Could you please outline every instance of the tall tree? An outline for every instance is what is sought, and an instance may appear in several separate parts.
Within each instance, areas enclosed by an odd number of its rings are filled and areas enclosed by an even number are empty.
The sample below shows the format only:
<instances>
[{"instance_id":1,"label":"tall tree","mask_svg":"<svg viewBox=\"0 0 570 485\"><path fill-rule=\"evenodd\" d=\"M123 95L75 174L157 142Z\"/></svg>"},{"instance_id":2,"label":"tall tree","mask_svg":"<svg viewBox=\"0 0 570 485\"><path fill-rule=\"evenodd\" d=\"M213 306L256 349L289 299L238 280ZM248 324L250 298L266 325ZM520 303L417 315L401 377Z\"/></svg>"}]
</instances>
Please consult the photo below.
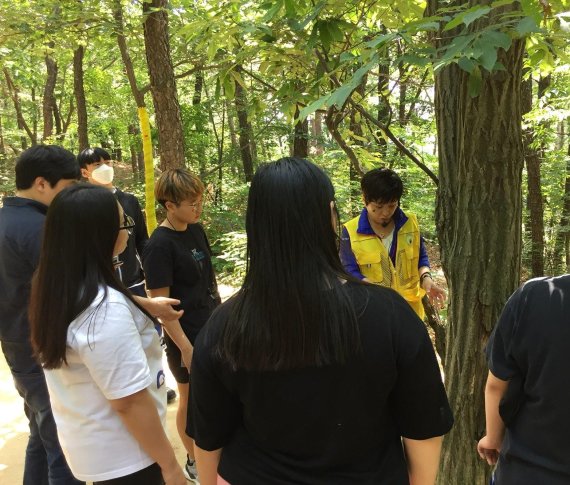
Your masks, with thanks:
<instances>
[{"instance_id":1,"label":"tall tree","mask_svg":"<svg viewBox=\"0 0 570 485\"><path fill-rule=\"evenodd\" d=\"M241 82L235 79L235 103L238 121L239 146L243 167L244 174L246 182L252 182L254 171L254 159L253 140L251 124L249 121L247 111L247 96ZM242 71L241 66L237 65L236 70L239 76Z\"/></svg>"},{"instance_id":2,"label":"tall tree","mask_svg":"<svg viewBox=\"0 0 570 485\"><path fill-rule=\"evenodd\" d=\"M523 161L520 99L524 40L513 40L504 34L505 49L499 49L498 59L505 68L500 71L493 70L494 62L489 68L492 72L474 72L471 76L455 63L438 70L435 79L435 110L438 136L439 176L436 210L437 229L441 247L442 265L449 285L450 297L445 366L446 387L455 417L455 426L445 439L439 483L449 485L488 483L490 471L479 459L474 448L476 439L483 434L485 427L483 393L487 372L484 356L485 343L508 297L519 282L521 245L521 219L522 209L521 190ZM496 20L492 14L473 23L469 29L480 32ZM439 47L444 46L454 38L443 31L437 41ZM438 0L430 0L430 9L435 12L438 7ZM503 7L503 12L515 10L515 5ZM474 82L479 89L478 96L474 91Z\"/></svg>"},{"instance_id":3,"label":"tall tree","mask_svg":"<svg viewBox=\"0 0 570 485\"><path fill-rule=\"evenodd\" d=\"M89 147L88 134L87 108L86 103L84 85L84 79L83 62L85 49L83 45L80 44L74 51L73 65L74 83L74 95L77 108L78 134L79 152Z\"/></svg>"},{"instance_id":4,"label":"tall tree","mask_svg":"<svg viewBox=\"0 0 570 485\"><path fill-rule=\"evenodd\" d=\"M185 165L184 137L173 66L170 51L168 23L167 0L152 0L143 2L145 48L158 133L158 147L162 169L181 167Z\"/></svg>"},{"instance_id":5,"label":"tall tree","mask_svg":"<svg viewBox=\"0 0 570 485\"><path fill-rule=\"evenodd\" d=\"M543 198L541 186L541 158L543 154L534 146L535 140L535 134L532 126L528 126L524 131L524 155L527 171L527 209L528 217L526 226L530 236L531 248L530 252L531 266L531 277L544 276L544 219ZM523 114L529 113L532 108L533 100L532 77L530 76L523 84L521 100ZM539 90L538 96L539 100L542 94Z\"/></svg>"},{"instance_id":6,"label":"tall tree","mask_svg":"<svg viewBox=\"0 0 570 485\"><path fill-rule=\"evenodd\" d=\"M154 189L154 168L150 127L150 123L143 92L138 86L132 62L128 50L124 27L123 12L121 0L114 0L113 11L117 40L126 73L133 96L136 102L142 140L145 180L145 208L146 222L149 233L152 233L157 226L155 204Z\"/></svg>"}]
</instances>

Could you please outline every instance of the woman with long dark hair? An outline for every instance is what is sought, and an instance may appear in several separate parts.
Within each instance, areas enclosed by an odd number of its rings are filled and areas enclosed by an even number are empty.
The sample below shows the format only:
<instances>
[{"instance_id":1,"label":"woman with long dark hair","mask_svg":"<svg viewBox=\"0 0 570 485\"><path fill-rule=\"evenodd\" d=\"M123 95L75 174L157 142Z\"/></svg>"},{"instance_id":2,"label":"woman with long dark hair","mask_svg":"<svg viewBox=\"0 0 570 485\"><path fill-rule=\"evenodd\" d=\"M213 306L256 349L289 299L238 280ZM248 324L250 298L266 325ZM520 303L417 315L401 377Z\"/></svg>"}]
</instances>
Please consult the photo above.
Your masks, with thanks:
<instances>
[{"instance_id":1,"label":"woman with long dark hair","mask_svg":"<svg viewBox=\"0 0 570 485\"><path fill-rule=\"evenodd\" d=\"M192 385L187 433L195 439L200 484L229 483L233 485L278 484L433 484L437 471L442 435L450 429L453 421L433 349L425 327L409 306L394 290L352 281L339 261L337 244L338 224L333 185L321 169L306 160L286 158L259 168L252 182L247 208L248 264L243 288L216 311L196 341L191 370Z\"/></svg>"},{"instance_id":2,"label":"woman with long dark hair","mask_svg":"<svg viewBox=\"0 0 570 485\"><path fill-rule=\"evenodd\" d=\"M185 480L164 430L166 407L166 390L161 360L162 352L152 318L135 300L117 278L112 261L126 246L130 227L123 225L123 213L113 194L106 189L90 185L76 185L61 192L50 205L47 215L40 263L32 284L30 315L33 348L44 369L61 445L73 474L79 479L100 484L115 484L182 485Z\"/></svg>"}]
</instances>

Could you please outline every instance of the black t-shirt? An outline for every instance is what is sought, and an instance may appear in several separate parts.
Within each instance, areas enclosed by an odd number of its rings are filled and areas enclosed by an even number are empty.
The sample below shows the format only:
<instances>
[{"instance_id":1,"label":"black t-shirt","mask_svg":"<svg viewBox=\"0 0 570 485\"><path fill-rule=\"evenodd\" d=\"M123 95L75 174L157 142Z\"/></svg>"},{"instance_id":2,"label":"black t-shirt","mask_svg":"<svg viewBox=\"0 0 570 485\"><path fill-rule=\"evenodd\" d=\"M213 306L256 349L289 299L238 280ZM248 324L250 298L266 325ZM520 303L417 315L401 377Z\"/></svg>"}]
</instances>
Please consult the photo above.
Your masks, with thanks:
<instances>
[{"instance_id":1,"label":"black t-shirt","mask_svg":"<svg viewBox=\"0 0 570 485\"><path fill-rule=\"evenodd\" d=\"M184 309L184 313L180 320L181 326L192 343L214 309L219 303L219 299L215 277L212 266L210 248L205 232L200 224L190 224L185 231L177 231L161 226L156 229L151 236L143 252L143 266L146 277L146 287L151 290L166 287L170 287L170 296L181 301L180 309Z\"/></svg>"},{"instance_id":2,"label":"black t-shirt","mask_svg":"<svg viewBox=\"0 0 570 485\"><path fill-rule=\"evenodd\" d=\"M197 338L191 370L191 390L187 433L195 439L198 446L207 450L223 448L218 473L232 485L293 484L327 485L341 483L408 485L408 475L400 437L424 439L445 434L451 428L453 421L435 355L425 327L404 299L390 289L347 282L347 287L357 309L363 353L347 364L271 372L232 371L215 357L213 352L231 308L231 300L220 307Z\"/></svg>"},{"instance_id":3,"label":"black t-shirt","mask_svg":"<svg viewBox=\"0 0 570 485\"><path fill-rule=\"evenodd\" d=\"M570 275L560 277L535 279L528 282L515 292L509 300L490 338L487 348L489 370L499 379L509 381L508 390L500 406L500 413L507 426L497 473L500 485L541 483L552 485L570 484Z\"/></svg>"},{"instance_id":4,"label":"black t-shirt","mask_svg":"<svg viewBox=\"0 0 570 485\"><path fill-rule=\"evenodd\" d=\"M128 287L144 281L144 276L139 258L143 254L144 248L148 240L148 234L146 225L140 205L137 198L133 195L116 189L115 194L125 213L134 219L135 226L130 235L125 249L119 256L119 260L124 264L120 267L122 282Z\"/></svg>"}]
</instances>

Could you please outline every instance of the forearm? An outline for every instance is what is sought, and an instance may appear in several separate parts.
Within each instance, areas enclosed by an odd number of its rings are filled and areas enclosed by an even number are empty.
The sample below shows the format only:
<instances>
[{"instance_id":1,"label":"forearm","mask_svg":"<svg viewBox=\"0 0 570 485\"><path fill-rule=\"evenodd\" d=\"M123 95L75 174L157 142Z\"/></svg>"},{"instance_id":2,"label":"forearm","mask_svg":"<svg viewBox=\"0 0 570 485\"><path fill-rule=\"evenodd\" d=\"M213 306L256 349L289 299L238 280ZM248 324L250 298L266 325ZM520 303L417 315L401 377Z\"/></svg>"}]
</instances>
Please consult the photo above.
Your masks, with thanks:
<instances>
[{"instance_id":1,"label":"forearm","mask_svg":"<svg viewBox=\"0 0 570 485\"><path fill-rule=\"evenodd\" d=\"M217 471L221 454L221 449L210 451L204 450L195 445L195 455L199 478L201 485L216 485L217 481Z\"/></svg>"},{"instance_id":2,"label":"forearm","mask_svg":"<svg viewBox=\"0 0 570 485\"><path fill-rule=\"evenodd\" d=\"M188 350L192 349L192 345L183 330L179 321L180 320L172 320L168 321L163 321L163 327L164 329L180 350L183 353Z\"/></svg>"},{"instance_id":3,"label":"forearm","mask_svg":"<svg viewBox=\"0 0 570 485\"><path fill-rule=\"evenodd\" d=\"M406 455L410 485L433 485L436 480L439 464L442 440L443 438L441 436L423 440L415 440L407 438L403 438L404 447Z\"/></svg>"},{"instance_id":4,"label":"forearm","mask_svg":"<svg viewBox=\"0 0 570 485\"><path fill-rule=\"evenodd\" d=\"M500 444L503 438L505 430L505 425L499 413L499 405L502 398L507 389L508 381L502 381L489 372L485 390L485 403L486 425L486 434L489 440L493 443Z\"/></svg>"},{"instance_id":5,"label":"forearm","mask_svg":"<svg viewBox=\"0 0 570 485\"><path fill-rule=\"evenodd\" d=\"M173 449L166 435L158 414L156 406L152 398L146 389L132 395L119 399L110 401L111 405L120 418L127 429L140 445L147 454L158 464L163 471L163 474L167 474L169 470L175 469L178 465Z\"/></svg>"}]
</instances>

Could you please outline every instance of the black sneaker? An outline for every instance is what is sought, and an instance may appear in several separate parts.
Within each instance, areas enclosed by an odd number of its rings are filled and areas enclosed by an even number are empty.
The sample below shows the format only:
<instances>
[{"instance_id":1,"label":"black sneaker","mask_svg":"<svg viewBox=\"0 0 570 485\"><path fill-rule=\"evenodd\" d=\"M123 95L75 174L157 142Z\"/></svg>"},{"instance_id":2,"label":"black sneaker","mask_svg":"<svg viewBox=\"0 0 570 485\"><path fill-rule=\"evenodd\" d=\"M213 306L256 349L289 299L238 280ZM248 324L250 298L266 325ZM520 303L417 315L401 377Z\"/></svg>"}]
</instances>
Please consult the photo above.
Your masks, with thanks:
<instances>
[{"instance_id":1,"label":"black sneaker","mask_svg":"<svg viewBox=\"0 0 570 485\"><path fill-rule=\"evenodd\" d=\"M167 387L167 403L171 403L172 402L176 399L177 395L175 390Z\"/></svg>"}]
</instances>

